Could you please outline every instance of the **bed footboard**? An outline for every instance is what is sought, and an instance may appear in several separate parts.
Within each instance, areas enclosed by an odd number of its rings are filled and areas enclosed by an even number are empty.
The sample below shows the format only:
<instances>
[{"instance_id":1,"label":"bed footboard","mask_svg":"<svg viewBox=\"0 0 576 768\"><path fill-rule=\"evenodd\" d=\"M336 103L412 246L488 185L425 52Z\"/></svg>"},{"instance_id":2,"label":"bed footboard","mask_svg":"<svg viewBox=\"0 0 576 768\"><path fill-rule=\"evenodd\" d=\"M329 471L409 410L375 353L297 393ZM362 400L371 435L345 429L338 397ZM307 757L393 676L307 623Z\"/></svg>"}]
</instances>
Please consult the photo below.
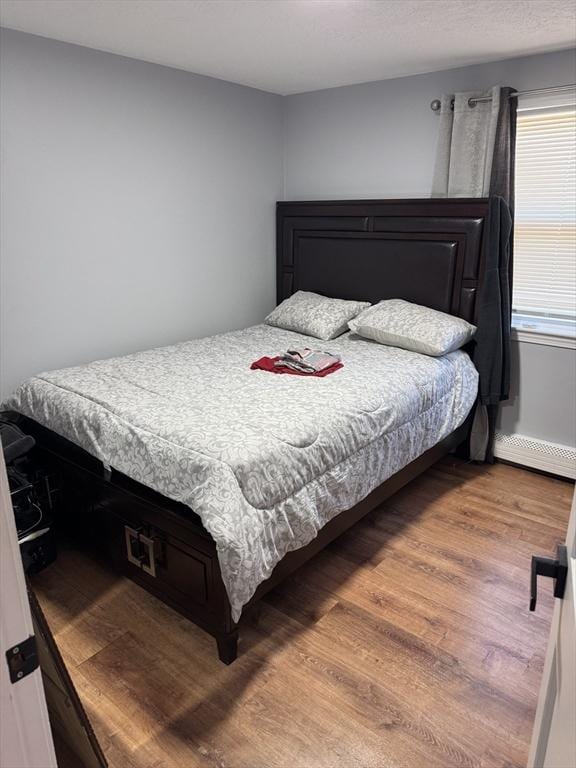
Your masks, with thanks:
<instances>
[{"instance_id":1,"label":"bed footboard","mask_svg":"<svg viewBox=\"0 0 576 768\"><path fill-rule=\"evenodd\" d=\"M216 638L219 658L225 664L231 664L237 657L238 625L232 621L230 605L222 579L214 541L203 527L199 518L184 505L174 502L117 472L104 474L101 463L76 446L30 420L21 418L23 430L35 437L37 459L58 474L61 480L61 488L55 511L58 526L69 536L104 557L120 572ZM274 570L270 578L260 585L248 606L252 605L277 584L416 476L468 439L471 420L470 416L464 424L439 443L391 477L355 506L331 520L307 546L287 554Z\"/></svg>"},{"instance_id":2,"label":"bed footboard","mask_svg":"<svg viewBox=\"0 0 576 768\"><path fill-rule=\"evenodd\" d=\"M39 462L50 467L59 476L60 488L56 502L55 515L58 529L77 545L88 548L111 563L116 570L135 582L215 637L220 659L228 665L237 657L238 626L232 621L229 602L222 579L214 541L202 526L200 519L185 506L174 502L114 471L106 476L101 463L70 443L28 419L22 419L22 428L37 440L36 456Z\"/></svg>"}]
</instances>

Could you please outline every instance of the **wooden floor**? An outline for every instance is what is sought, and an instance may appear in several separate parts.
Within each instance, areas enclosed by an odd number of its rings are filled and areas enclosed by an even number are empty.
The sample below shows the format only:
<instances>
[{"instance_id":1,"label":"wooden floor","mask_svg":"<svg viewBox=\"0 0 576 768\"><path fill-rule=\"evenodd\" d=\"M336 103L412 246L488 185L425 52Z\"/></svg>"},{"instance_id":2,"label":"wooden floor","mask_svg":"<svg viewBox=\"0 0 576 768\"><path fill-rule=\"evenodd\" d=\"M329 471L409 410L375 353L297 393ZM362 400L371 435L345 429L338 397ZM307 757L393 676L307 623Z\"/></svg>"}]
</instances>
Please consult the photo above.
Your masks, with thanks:
<instances>
[{"instance_id":1,"label":"wooden floor","mask_svg":"<svg viewBox=\"0 0 576 768\"><path fill-rule=\"evenodd\" d=\"M449 458L428 471L265 598L259 617L251 617L242 635L239 659L228 668L217 661L214 640L133 584L116 577L84 555L68 551L34 581L37 594L112 768L262 768L371 767L424 768L458 766L525 766L552 608L551 582L541 581L537 613L528 612L529 562L532 553L551 554L564 537L572 492L571 484L504 465L474 466Z\"/></svg>"}]
</instances>

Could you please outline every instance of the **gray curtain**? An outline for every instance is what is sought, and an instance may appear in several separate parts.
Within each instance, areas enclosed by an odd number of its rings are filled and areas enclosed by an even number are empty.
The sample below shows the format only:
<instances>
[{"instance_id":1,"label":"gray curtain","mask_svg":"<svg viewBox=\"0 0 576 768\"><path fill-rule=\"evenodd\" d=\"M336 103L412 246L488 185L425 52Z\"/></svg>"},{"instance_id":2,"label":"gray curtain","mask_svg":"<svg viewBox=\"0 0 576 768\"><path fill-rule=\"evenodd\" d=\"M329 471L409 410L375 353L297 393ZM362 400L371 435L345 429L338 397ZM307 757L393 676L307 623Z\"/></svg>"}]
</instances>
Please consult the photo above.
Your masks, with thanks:
<instances>
[{"instance_id":1,"label":"gray curtain","mask_svg":"<svg viewBox=\"0 0 576 768\"><path fill-rule=\"evenodd\" d=\"M469 92L443 95L441 101L439 134L432 189L432 197L502 197L513 217L514 204L514 164L516 125L516 99L511 97L514 88L496 86L485 92ZM475 460L493 461L493 443L499 402L509 397L511 296L512 284L512 231L502 242L494 279L486 280L483 288L484 294L479 296L480 308L489 306L498 311L502 321L501 336L498 340L498 383L492 375L488 394L483 391L482 382L473 426L469 456ZM489 101L469 103L471 99L489 96Z\"/></svg>"},{"instance_id":2,"label":"gray curtain","mask_svg":"<svg viewBox=\"0 0 576 768\"><path fill-rule=\"evenodd\" d=\"M450 197L485 197L489 194L500 105L500 88L496 87L487 92L471 92L443 95L441 100L440 123L432 192L433 196ZM486 96L492 97L489 101L468 103L470 99Z\"/></svg>"},{"instance_id":3,"label":"gray curtain","mask_svg":"<svg viewBox=\"0 0 576 768\"><path fill-rule=\"evenodd\" d=\"M477 91L443 95L441 101L439 133L431 196L440 197L486 197L490 195L499 195L511 206L513 195L513 172L516 112L516 99L509 97L514 89L496 86L488 91L481 92ZM490 97L488 101L470 103L471 98Z\"/></svg>"}]
</instances>

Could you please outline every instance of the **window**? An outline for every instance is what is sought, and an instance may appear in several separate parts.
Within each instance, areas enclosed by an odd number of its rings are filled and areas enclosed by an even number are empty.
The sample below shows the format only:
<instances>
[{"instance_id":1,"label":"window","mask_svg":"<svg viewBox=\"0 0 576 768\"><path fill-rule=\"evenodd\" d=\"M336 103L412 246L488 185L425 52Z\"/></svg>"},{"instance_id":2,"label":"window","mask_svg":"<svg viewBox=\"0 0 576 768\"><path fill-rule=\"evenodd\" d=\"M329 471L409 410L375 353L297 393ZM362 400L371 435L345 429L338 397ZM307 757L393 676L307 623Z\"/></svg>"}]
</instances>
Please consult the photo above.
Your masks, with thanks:
<instances>
[{"instance_id":1,"label":"window","mask_svg":"<svg viewBox=\"0 0 576 768\"><path fill-rule=\"evenodd\" d=\"M527 98L519 102L516 153L516 178L513 313L513 323L516 328L527 331L531 329L554 335L573 336L576 332L576 112L573 93L570 99L554 106L544 106Z\"/></svg>"}]
</instances>

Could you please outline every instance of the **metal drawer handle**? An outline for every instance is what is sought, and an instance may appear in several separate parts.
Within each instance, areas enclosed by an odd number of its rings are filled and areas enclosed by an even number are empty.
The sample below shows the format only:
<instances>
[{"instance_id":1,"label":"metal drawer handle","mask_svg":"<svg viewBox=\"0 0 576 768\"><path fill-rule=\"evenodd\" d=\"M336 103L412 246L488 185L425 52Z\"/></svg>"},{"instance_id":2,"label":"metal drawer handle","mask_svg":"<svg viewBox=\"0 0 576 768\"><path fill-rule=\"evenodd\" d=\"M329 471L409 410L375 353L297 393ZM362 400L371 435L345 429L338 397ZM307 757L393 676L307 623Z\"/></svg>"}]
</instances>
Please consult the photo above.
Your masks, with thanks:
<instances>
[{"instance_id":1,"label":"metal drawer handle","mask_svg":"<svg viewBox=\"0 0 576 768\"><path fill-rule=\"evenodd\" d=\"M138 530L125 525L125 535L127 555L128 561L153 577L156 577L155 544L153 539L144 535Z\"/></svg>"}]
</instances>

